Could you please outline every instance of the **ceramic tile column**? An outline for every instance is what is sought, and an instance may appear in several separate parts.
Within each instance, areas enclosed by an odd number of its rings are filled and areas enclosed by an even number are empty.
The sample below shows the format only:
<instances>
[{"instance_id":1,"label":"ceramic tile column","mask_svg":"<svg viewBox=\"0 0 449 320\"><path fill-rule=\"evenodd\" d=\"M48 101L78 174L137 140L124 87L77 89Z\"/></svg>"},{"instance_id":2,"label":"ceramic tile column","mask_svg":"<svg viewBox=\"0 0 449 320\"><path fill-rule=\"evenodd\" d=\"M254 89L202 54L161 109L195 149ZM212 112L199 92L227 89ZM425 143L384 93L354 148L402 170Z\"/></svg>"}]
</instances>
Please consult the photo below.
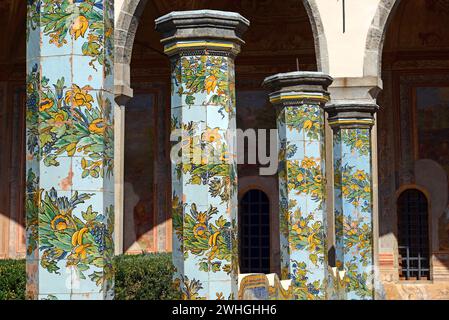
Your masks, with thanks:
<instances>
[{"instance_id":1,"label":"ceramic tile column","mask_svg":"<svg viewBox=\"0 0 449 320\"><path fill-rule=\"evenodd\" d=\"M332 78L322 73L310 72L292 72L272 76L265 79L264 86L270 89L270 102L278 108L277 124L279 135L279 171L278 169L280 199L281 259L281 270L283 279L289 278L292 280L294 298L300 300L326 299L327 267L326 226L325 181L324 113L323 106L329 99L327 88L332 82Z\"/></svg>"},{"instance_id":2,"label":"ceramic tile column","mask_svg":"<svg viewBox=\"0 0 449 320\"><path fill-rule=\"evenodd\" d=\"M343 278L338 287L338 295L340 299L360 300L374 298L374 272L373 249L373 195L371 129L374 124L373 114L379 109L375 103L357 102L331 104L325 108L329 115L329 124L333 130L334 185L334 193L336 252L336 265Z\"/></svg>"},{"instance_id":3,"label":"ceramic tile column","mask_svg":"<svg viewBox=\"0 0 449 320\"><path fill-rule=\"evenodd\" d=\"M27 71L26 142L27 174L26 189L27 271L27 294L30 299L109 299L113 297L113 274L112 270L114 213L113 146L113 7L112 0L72 1L33 0L27 2Z\"/></svg>"},{"instance_id":4,"label":"ceramic tile column","mask_svg":"<svg viewBox=\"0 0 449 320\"><path fill-rule=\"evenodd\" d=\"M240 38L250 23L237 13L208 10L195 11L173 12L156 20L156 29L161 32L166 55L170 56L172 67L171 121L173 146L172 151L172 174L173 260L176 268L175 283L181 291L184 299L237 299L238 254L237 249L237 178L234 59L244 41Z\"/></svg>"}]
</instances>

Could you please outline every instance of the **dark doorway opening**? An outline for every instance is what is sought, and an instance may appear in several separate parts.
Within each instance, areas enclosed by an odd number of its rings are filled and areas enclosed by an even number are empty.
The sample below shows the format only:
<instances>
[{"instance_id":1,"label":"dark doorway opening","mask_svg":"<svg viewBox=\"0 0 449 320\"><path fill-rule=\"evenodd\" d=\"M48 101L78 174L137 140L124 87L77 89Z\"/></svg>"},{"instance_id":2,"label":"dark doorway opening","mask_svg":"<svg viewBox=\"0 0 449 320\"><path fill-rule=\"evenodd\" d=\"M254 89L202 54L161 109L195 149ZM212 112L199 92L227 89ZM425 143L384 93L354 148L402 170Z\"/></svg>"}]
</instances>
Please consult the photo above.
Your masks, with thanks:
<instances>
[{"instance_id":1,"label":"dark doorway opening","mask_svg":"<svg viewBox=\"0 0 449 320\"><path fill-rule=\"evenodd\" d=\"M408 189L402 193L398 199L398 237L399 259L399 275L401 280L430 280L430 269L428 213L428 204L426 196L420 191L415 189Z\"/></svg>"}]
</instances>

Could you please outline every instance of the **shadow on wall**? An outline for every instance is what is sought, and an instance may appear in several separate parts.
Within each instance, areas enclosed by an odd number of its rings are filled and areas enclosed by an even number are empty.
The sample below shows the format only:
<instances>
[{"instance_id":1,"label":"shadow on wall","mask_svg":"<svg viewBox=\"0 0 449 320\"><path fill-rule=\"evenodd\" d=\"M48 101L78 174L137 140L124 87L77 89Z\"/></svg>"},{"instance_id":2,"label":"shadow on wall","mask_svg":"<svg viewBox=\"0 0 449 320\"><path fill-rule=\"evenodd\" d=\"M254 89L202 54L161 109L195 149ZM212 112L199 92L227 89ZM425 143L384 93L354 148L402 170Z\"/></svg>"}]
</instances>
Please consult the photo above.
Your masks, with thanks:
<instances>
[{"instance_id":1,"label":"shadow on wall","mask_svg":"<svg viewBox=\"0 0 449 320\"><path fill-rule=\"evenodd\" d=\"M25 90L25 72L26 1L1 0L0 5L0 56L0 258L20 258L25 256L25 234L24 230L25 222L23 205L25 188L24 184L25 178L25 146L24 127L26 95Z\"/></svg>"}]
</instances>

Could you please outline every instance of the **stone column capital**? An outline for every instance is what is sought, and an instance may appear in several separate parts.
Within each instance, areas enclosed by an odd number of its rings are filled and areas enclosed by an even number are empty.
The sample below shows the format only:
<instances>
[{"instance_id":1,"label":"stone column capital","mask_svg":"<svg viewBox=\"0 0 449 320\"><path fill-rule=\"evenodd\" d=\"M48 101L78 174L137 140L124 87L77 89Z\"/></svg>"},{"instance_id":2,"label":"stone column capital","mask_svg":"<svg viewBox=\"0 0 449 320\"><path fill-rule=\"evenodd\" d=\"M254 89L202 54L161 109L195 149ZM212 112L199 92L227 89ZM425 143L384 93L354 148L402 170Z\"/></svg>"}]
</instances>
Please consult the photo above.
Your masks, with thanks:
<instances>
[{"instance_id":1,"label":"stone column capital","mask_svg":"<svg viewBox=\"0 0 449 320\"><path fill-rule=\"evenodd\" d=\"M349 127L356 128L371 128L375 123L374 114L378 111L379 107L375 101L350 101L344 101L332 102L325 106L325 110L328 115L328 123L333 128Z\"/></svg>"},{"instance_id":2,"label":"stone column capital","mask_svg":"<svg viewBox=\"0 0 449 320\"><path fill-rule=\"evenodd\" d=\"M330 93L332 98L329 104L325 108L328 114L329 124L333 127L355 127L369 128L374 125L374 115L379 108L376 102L377 97L381 90L382 84L380 80L376 77L361 77L357 78L336 78L333 83L329 88Z\"/></svg>"},{"instance_id":3,"label":"stone column capital","mask_svg":"<svg viewBox=\"0 0 449 320\"><path fill-rule=\"evenodd\" d=\"M174 11L155 20L156 30L162 34L162 39L161 41L164 46L164 52L169 56L188 54L192 56L192 51L198 55L207 52L224 52L232 56L238 55L241 45L245 43L242 39L243 33L248 29L250 22L238 13L213 10L196 10L194 11Z\"/></svg>"},{"instance_id":4,"label":"stone column capital","mask_svg":"<svg viewBox=\"0 0 449 320\"><path fill-rule=\"evenodd\" d=\"M330 76L320 72L308 72L296 71L298 72L281 73L266 78L263 83L263 87L270 90L269 97L272 104L282 108L288 106L297 106L306 103L310 103L321 104L322 106L329 101L329 92L327 91L333 80Z\"/></svg>"}]
</instances>

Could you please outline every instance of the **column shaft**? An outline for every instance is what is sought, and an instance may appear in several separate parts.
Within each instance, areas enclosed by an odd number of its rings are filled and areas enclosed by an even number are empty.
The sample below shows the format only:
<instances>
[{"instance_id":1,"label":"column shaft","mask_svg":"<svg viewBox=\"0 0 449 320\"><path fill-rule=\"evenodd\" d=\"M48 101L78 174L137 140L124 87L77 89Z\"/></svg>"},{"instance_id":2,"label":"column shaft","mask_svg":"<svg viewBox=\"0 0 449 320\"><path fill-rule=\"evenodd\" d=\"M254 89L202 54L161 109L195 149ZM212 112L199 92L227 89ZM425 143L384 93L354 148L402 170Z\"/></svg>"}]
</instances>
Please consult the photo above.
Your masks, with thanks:
<instances>
[{"instance_id":1,"label":"column shaft","mask_svg":"<svg viewBox=\"0 0 449 320\"><path fill-rule=\"evenodd\" d=\"M373 242L372 233L373 229L372 214L372 185L370 129L340 128L334 134L334 161L335 183L335 218L336 240L336 254L337 268L345 271L345 286L341 297L345 299L368 299L373 298L373 286L371 285L373 269L373 254L372 250Z\"/></svg>"},{"instance_id":2,"label":"column shaft","mask_svg":"<svg viewBox=\"0 0 449 320\"><path fill-rule=\"evenodd\" d=\"M191 25L194 20L200 25L208 20L208 27L201 31L193 27L164 41L165 51L171 58L172 70L171 124L174 144L171 154L172 172L173 261L177 270L175 277L175 283L181 291L183 299L237 299L238 261L237 222L237 177L234 59L239 50L238 35L231 35L232 40L208 39L215 34L214 30L224 28L223 24L235 23L245 30L248 23L238 14L215 11L203 10L195 12L175 12L156 20L157 28L163 33L171 31L179 31L184 19Z\"/></svg>"},{"instance_id":3,"label":"column shaft","mask_svg":"<svg viewBox=\"0 0 449 320\"><path fill-rule=\"evenodd\" d=\"M328 101L327 86L332 82L331 78L319 73L304 73L297 72L277 75L265 79L265 85L274 90L270 95L270 99L273 104L279 107L277 122L279 133L279 179L280 201L281 255L281 266L282 278L292 278L293 292L295 299L304 300L324 299L326 295L327 273L327 252L326 237L327 217L325 199L325 177L324 116L323 106Z\"/></svg>"},{"instance_id":4,"label":"column shaft","mask_svg":"<svg viewBox=\"0 0 449 320\"><path fill-rule=\"evenodd\" d=\"M43 0L39 1L28 1L27 36L27 102L26 123L27 143L26 147L27 169L26 193L27 267L27 296L36 299L104 299L113 297L113 272L112 268L114 212L113 147L114 143L113 114L113 5L111 0L84 2Z\"/></svg>"},{"instance_id":5,"label":"column shaft","mask_svg":"<svg viewBox=\"0 0 449 320\"><path fill-rule=\"evenodd\" d=\"M376 104L364 105L341 105L327 107L330 114L329 122L333 129L334 185L334 204L336 243L336 265L342 276L338 289L338 298L343 299L358 300L374 298L374 272L373 249L373 195L371 127L374 123L373 114L377 109Z\"/></svg>"}]
</instances>

